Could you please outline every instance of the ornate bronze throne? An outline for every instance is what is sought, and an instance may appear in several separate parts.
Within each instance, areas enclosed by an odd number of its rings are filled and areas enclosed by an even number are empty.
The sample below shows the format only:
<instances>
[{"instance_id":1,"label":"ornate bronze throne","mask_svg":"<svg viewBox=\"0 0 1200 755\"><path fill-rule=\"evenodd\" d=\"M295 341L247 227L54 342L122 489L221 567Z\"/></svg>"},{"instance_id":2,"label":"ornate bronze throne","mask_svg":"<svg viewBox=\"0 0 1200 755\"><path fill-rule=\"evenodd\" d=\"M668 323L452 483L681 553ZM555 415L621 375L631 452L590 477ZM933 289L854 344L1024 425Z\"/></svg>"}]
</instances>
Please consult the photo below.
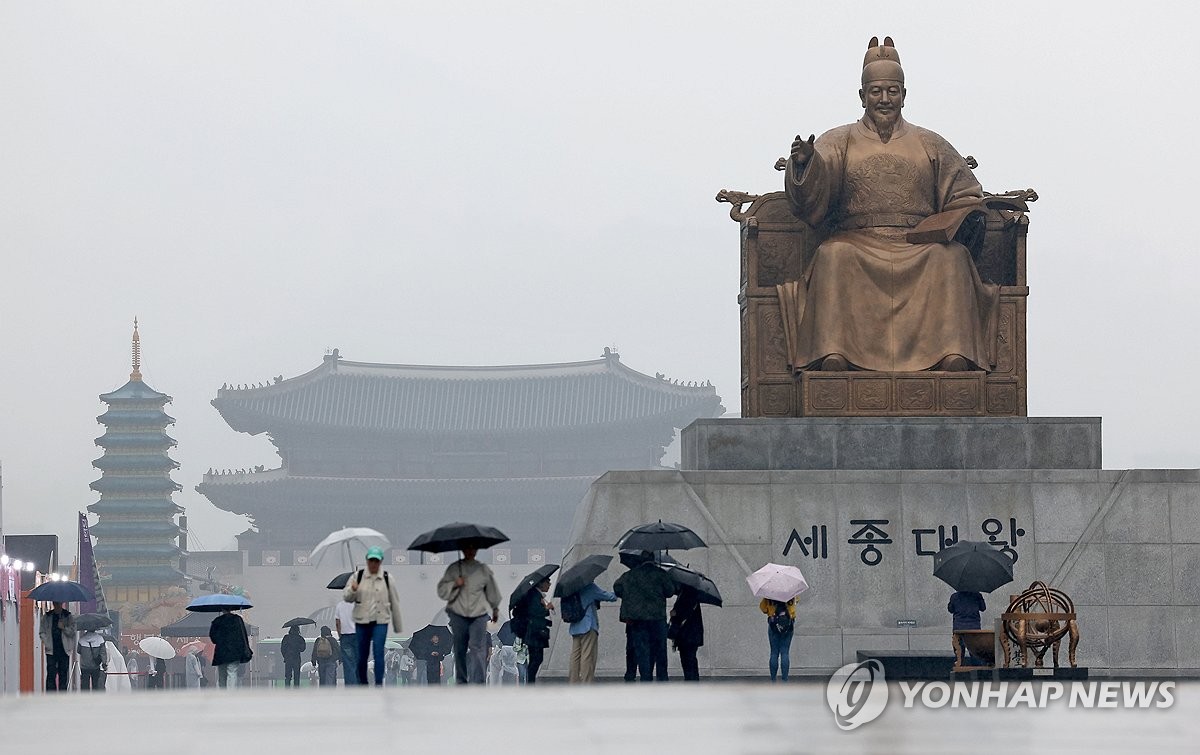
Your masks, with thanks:
<instances>
[{"instance_id":1,"label":"ornate bronze throne","mask_svg":"<svg viewBox=\"0 0 1200 755\"><path fill-rule=\"evenodd\" d=\"M797 371L789 364L785 318L779 301L802 277L823 234L794 216L783 191L756 196L722 189L716 200L732 204L730 217L740 224L741 260L741 404L743 417L856 416L1026 416L1026 246L1028 202L1038 197L1031 189L986 196L982 243L976 244L975 263L983 280L1001 285L995 371L939 372Z\"/></svg>"}]
</instances>

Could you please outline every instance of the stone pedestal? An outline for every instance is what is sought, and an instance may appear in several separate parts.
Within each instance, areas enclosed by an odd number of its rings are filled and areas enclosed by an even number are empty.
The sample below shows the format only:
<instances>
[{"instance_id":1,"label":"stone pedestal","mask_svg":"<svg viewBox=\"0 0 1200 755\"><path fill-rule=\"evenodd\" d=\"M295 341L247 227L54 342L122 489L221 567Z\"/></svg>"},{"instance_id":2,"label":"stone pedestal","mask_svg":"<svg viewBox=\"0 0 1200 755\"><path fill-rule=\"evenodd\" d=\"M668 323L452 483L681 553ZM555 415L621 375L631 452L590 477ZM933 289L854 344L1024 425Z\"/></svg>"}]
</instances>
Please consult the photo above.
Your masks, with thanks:
<instances>
[{"instance_id":1,"label":"stone pedestal","mask_svg":"<svg viewBox=\"0 0 1200 755\"><path fill-rule=\"evenodd\" d=\"M682 469L696 470L1054 469L1099 469L1101 465L1101 418L884 417L876 418L805 418L785 419L700 419L682 430Z\"/></svg>"},{"instance_id":2,"label":"stone pedestal","mask_svg":"<svg viewBox=\"0 0 1200 755\"><path fill-rule=\"evenodd\" d=\"M607 473L593 484L578 509L563 567L593 553L615 555L614 542L630 527L659 519L691 526L710 547L671 554L712 578L724 597L724 608L703 607L706 643L699 653L704 676L765 676L768 653L766 621L744 578L768 561L799 566L812 587L799 598L792 654L793 674L823 675L856 658L858 650L950 653L951 619L945 607L951 589L932 576L934 552L957 539L989 541L1015 559L1015 581L988 598L984 627L1006 608L1005 597L1039 579L1068 593L1075 602L1081 634L1077 661L1097 675L1200 675L1200 470L1099 470L1100 420L1088 419L808 419L700 421L685 430L685 463L702 469ZM624 634L616 606L601 608L600 676L620 677L624 670ZM571 640L558 625L547 673L565 675ZM598 582L608 588L624 568L615 563Z\"/></svg>"}]
</instances>

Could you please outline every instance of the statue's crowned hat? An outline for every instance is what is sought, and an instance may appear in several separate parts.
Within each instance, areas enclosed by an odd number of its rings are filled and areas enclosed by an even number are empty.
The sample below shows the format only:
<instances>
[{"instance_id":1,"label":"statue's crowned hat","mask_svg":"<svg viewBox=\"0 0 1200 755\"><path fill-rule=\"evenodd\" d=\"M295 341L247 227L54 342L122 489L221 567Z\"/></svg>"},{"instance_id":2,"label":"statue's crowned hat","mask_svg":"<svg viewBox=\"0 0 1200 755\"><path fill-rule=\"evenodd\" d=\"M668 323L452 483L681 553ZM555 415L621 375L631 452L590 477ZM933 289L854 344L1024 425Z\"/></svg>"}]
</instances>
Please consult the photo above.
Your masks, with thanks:
<instances>
[{"instance_id":1,"label":"statue's crowned hat","mask_svg":"<svg viewBox=\"0 0 1200 755\"><path fill-rule=\"evenodd\" d=\"M861 81L864 86L870 81L896 81L904 84L904 74L892 38L887 36L881 45L878 37L871 37L864 59Z\"/></svg>"}]
</instances>

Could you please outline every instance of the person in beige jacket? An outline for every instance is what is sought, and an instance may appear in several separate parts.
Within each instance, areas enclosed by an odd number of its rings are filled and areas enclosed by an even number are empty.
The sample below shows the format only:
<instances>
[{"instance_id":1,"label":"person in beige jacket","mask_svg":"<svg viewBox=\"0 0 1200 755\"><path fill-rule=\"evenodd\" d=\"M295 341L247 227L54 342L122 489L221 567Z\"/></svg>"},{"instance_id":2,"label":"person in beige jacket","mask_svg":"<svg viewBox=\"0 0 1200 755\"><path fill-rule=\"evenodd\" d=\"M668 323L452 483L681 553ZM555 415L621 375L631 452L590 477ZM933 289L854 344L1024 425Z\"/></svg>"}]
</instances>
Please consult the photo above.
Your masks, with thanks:
<instances>
[{"instance_id":1,"label":"person in beige jacket","mask_svg":"<svg viewBox=\"0 0 1200 755\"><path fill-rule=\"evenodd\" d=\"M488 565L476 560L477 548L464 548L462 559L448 566L437 586L438 597L446 602L453 642L456 680L458 684L484 684L486 680L487 650L487 622L489 614L493 622L498 620L501 595L493 573Z\"/></svg>"},{"instance_id":2,"label":"person in beige jacket","mask_svg":"<svg viewBox=\"0 0 1200 755\"><path fill-rule=\"evenodd\" d=\"M359 685L367 685L368 653L373 649L375 658L374 671L375 686L382 686L385 668L385 646L389 622L398 634L402 629L401 616L397 591L387 572L381 568L383 553L382 548L372 547L367 551L367 568L354 573L348 582L343 594L344 601L356 604L353 613L358 643L357 676Z\"/></svg>"}]
</instances>

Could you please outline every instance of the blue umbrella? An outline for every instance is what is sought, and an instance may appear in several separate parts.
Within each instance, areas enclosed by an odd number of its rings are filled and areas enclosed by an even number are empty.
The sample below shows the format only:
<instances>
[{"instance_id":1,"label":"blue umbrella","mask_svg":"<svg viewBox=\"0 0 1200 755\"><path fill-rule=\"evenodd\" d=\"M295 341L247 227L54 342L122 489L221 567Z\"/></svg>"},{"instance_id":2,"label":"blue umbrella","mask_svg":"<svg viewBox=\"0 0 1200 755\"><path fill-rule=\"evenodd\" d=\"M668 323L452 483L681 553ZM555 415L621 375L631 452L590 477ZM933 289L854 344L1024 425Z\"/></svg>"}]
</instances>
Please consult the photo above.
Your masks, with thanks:
<instances>
[{"instance_id":1,"label":"blue umbrella","mask_svg":"<svg viewBox=\"0 0 1200 755\"><path fill-rule=\"evenodd\" d=\"M69 581L51 581L42 584L32 590L28 597L34 601L63 603L78 602L89 602L95 599L93 594L88 590L78 583Z\"/></svg>"},{"instance_id":2,"label":"blue umbrella","mask_svg":"<svg viewBox=\"0 0 1200 755\"><path fill-rule=\"evenodd\" d=\"M211 594L195 598L185 609L196 612L219 612L227 608L234 610L248 609L253 607L249 600L241 596L225 594Z\"/></svg>"}]
</instances>

